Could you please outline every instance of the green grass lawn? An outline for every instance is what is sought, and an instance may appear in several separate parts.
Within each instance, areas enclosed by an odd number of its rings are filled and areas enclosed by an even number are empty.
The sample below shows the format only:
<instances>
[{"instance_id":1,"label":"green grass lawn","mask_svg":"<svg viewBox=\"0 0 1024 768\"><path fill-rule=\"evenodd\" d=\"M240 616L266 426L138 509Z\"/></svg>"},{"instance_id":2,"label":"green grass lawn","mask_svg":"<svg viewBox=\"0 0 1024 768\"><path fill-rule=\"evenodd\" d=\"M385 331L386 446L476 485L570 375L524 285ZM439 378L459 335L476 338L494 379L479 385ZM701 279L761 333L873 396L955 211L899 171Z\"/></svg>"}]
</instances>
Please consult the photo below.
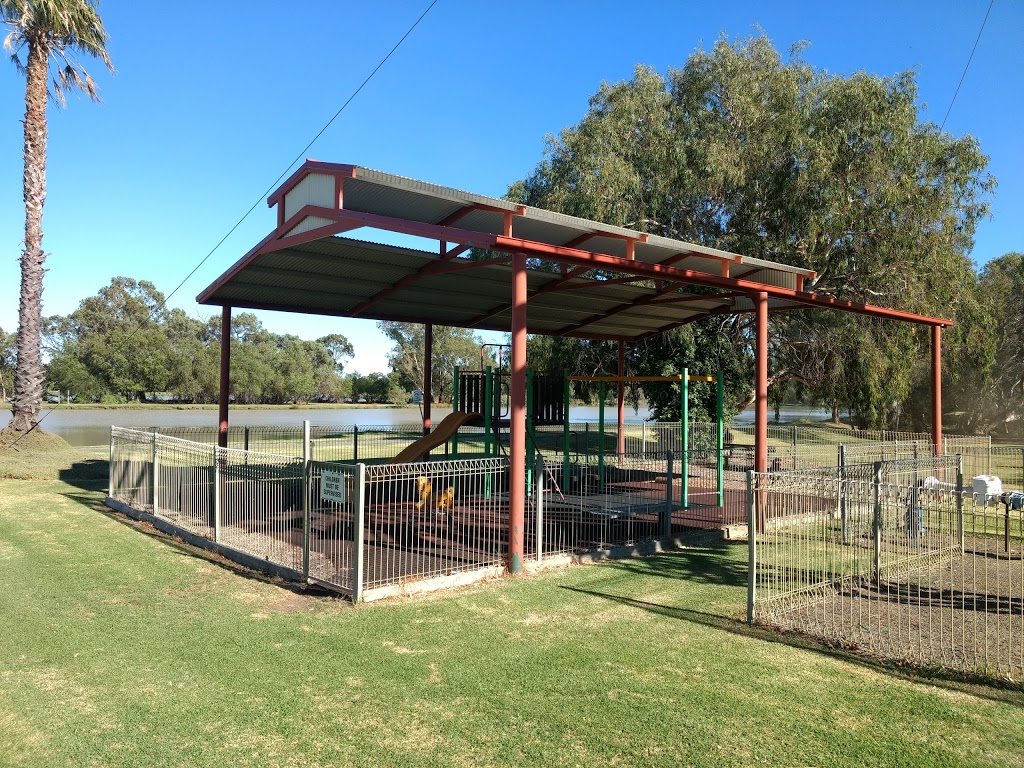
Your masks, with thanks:
<instances>
[{"instance_id":1,"label":"green grass lawn","mask_svg":"<svg viewBox=\"0 0 1024 768\"><path fill-rule=\"evenodd\" d=\"M662 765L899 766L1024 765L1024 693L912 675L744 626L745 548L721 546L681 551L652 558L557 570L522 579L504 580L427 597L353 607L340 599L303 595L203 556L105 510L99 484L79 477L72 482L0 480L0 765L9 766L537 766Z\"/></svg>"}]
</instances>

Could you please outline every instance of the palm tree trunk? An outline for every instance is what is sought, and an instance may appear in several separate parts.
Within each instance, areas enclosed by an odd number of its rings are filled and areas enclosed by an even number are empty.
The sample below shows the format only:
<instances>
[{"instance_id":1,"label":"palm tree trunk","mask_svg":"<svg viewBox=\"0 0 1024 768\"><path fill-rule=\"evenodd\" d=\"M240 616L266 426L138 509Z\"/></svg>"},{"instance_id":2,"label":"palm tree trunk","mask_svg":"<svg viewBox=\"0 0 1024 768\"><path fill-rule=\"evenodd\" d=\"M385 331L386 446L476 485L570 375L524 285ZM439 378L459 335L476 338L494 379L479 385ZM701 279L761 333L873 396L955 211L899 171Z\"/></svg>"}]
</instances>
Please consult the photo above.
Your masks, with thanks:
<instances>
[{"instance_id":1,"label":"palm tree trunk","mask_svg":"<svg viewBox=\"0 0 1024 768\"><path fill-rule=\"evenodd\" d=\"M44 378L41 356L41 304L45 255L42 249L42 220L46 189L47 103L48 95L47 86L49 51L44 40L30 40L26 71L26 108L24 126L24 158L23 191L25 207L25 230L24 249L21 259L21 278L17 359L15 371L12 428L17 431L27 431L35 427L39 419Z\"/></svg>"}]
</instances>

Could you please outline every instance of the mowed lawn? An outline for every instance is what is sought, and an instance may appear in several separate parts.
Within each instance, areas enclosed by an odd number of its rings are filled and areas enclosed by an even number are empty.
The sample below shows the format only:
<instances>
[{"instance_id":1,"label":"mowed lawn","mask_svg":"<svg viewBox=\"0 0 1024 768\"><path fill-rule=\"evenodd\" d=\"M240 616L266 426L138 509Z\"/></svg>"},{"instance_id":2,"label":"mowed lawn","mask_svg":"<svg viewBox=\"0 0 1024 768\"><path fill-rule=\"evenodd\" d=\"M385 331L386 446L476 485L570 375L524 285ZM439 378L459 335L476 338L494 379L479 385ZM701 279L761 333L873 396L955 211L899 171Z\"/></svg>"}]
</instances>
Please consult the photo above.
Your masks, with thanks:
<instances>
[{"instance_id":1,"label":"mowed lawn","mask_svg":"<svg viewBox=\"0 0 1024 768\"><path fill-rule=\"evenodd\" d=\"M503 580L423 598L354 606L335 598L303 595L216 562L105 511L98 485L0 479L0 764L7 766L681 766L903 766L1024 765L1024 697L1021 692L911 675L744 627L745 548L725 546L688 550L646 559L549 571L526 579Z\"/></svg>"}]
</instances>

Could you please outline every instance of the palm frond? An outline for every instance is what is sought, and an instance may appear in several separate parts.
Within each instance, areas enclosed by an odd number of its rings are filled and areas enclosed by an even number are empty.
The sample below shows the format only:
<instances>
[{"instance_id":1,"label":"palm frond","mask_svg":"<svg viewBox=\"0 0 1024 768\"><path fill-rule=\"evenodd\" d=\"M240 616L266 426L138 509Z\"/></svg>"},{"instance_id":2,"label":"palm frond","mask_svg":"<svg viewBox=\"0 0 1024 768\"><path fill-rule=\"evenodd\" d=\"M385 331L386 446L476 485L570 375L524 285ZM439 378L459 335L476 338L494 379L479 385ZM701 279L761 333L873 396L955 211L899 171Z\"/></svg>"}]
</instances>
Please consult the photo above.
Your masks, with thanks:
<instances>
[{"instance_id":1,"label":"palm frond","mask_svg":"<svg viewBox=\"0 0 1024 768\"><path fill-rule=\"evenodd\" d=\"M19 72L26 73L25 65L19 54L25 45L44 45L52 58L61 61L51 69L52 94L60 104L66 105L66 92L70 90L83 90L91 99L99 100L96 84L85 68L76 58L76 54L84 54L100 60L112 73L114 69L106 48L108 37L96 7L95 0L0 0L0 20L12 29L4 39L4 47L13 53L12 60Z\"/></svg>"}]
</instances>

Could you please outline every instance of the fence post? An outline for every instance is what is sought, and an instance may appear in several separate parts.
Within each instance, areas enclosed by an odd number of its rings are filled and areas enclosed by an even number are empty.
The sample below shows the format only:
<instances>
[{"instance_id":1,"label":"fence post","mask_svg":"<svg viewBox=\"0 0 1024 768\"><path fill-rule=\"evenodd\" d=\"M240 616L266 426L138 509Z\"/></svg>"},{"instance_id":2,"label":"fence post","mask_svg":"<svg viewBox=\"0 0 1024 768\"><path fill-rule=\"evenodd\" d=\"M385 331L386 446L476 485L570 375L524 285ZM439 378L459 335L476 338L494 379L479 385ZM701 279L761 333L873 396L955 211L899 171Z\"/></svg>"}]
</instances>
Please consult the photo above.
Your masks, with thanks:
<instances>
[{"instance_id":1,"label":"fence post","mask_svg":"<svg viewBox=\"0 0 1024 768\"><path fill-rule=\"evenodd\" d=\"M753 624L755 616L756 586L756 544L757 536L755 515L754 470L747 470L747 514L748 536L748 574L747 597L747 624Z\"/></svg>"},{"instance_id":2,"label":"fence post","mask_svg":"<svg viewBox=\"0 0 1024 768\"><path fill-rule=\"evenodd\" d=\"M152 490L152 512L155 517L159 512L159 501L158 503L159 487L158 434L155 430L152 435L152 468L151 472Z\"/></svg>"},{"instance_id":3,"label":"fence post","mask_svg":"<svg viewBox=\"0 0 1024 768\"><path fill-rule=\"evenodd\" d=\"M537 562L538 566L542 564L543 548L543 526L544 490L544 479L545 467L543 455L538 451L535 457L535 465L534 472L535 486L536 532Z\"/></svg>"},{"instance_id":4,"label":"fence post","mask_svg":"<svg viewBox=\"0 0 1024 768\"><path fill-rule=\"evenodd\" d=\"M681 374L681 465L680 470L681 492L680 501L684 508L689 506L689 471L691 460L689 425L689 375L688 368L683 368Z\"/></svg>"},{"instance_id":5,"label":"fence post","mask_svg":"<svg viewBox=\"0 0 1024 768\"><path fill-rule=\"evenodd\" d=\"M604 453L605 449L604 445L605 433L605 418L604 414L606 391L606 386L604 380L599 383L599 412L598 416L599 420L598 427L598 476L599 488L603 493L605 481L605 460Z\"/></svg>"},{"instance_id":6,"label":"fence post","mask_svg":"<svg viewBox=\"0 0 1024 768\"><path fill-rule=\"evenodd\" d=\"M112 498L116 498L114 494L114 471L115 453L114 428L112 425L110 432L109 450L108 459L108 497Z\"/></svg>"},{"instance_id":7,"label":"fence post","mask_svg":"<svg viewBox=\"0 0 1024 768\"><path fill-rule=\"evenodd\" d=\"M798 435L797 433L798 427L794 426L791 428L792 432L792 467L794 470L798 469L797 462L797 455Z\"/></svg>"},{"instance_id":8,"label":"fence post","mask_svg":"<svg viewBox=\"0 0 1024 768\"><path fill-rule=\"evenodd\" d=\"M365 485L366 465L361 463L357 465L356 490L354 504L352 567L352 598L354 603L362 602L364 586L365 552Z\"/></svg>"},{"instance_id":9,"label":"fence post","mask_svg":"<svg viewBox=\"0 0 1024 768\"><path fill-rule=\"evenodd\" d=\"M645 418L642 422L641 439L641 455L643 459L646 459L647 427L647 422Z\"/></svg>"},{"instance_id":10,"label":"fence post","mask_svg":"<svg viewBox=\"0 0 1024 768\"><path fill-rule=\"evenodd\" d=\"M250 449L250 426L244 426L243 446L244 450L248 452Z\"/></svg>"},{"instance_id":11,"label":"fence post","mask_svg":"<svg viewBox=\"0 0 1024 768\"><path fill-rule=\"evenodd\" d=\"M359 427L357 423L353 428L353 456L352 460L354 464L358 462L358 443Z\"/></svg>"},{"instance_id":12,"label":"fence post","mask_svg":"<svg viewBox=\"0 0 1024 768\"><path fill-rule=\"evenodd\" d=\"M213 461L213 506L214 540L218 544L221 540L222 514L221 473L221 450L219 446L214 446Z\"/></svg>"},{"instance_id":13,"label":"fence post","mask_svg":"<svg viewBox=\"0 0 1024 768\"><path fill-rule=\"evenodd\" d=\"M963 467L962 456L958 456L956 497L957 499L957 523L958 541L961 554L963 554L965 543L965 531L963 505Z\"/></svg>"},{"instance_id":14,"label":"fence post","mask_svg":"<svg viewBox=\"0 0 1024 768\"><path fill-rule=\"evenodd\" d=\"M670 450L666 452L666 496L665 505L661 520L660 531L660 536L670 536L672 532L671 528L673 504L673 469L674 453Z\"/></svg>"},{"instance_id":15,"label":"fence post","mask_svg":"<svg viewBox=\"0 0 1024 768\"><path fill-rule=\"evenodd\" d=\"M874 574L876 584L880 584L881 564L882 507L881 483L883 462L874 462L873 492L873 529L874 551Z\"/></svg>"},{"instance_id":16,"label":"fence post","mask_svg":"<svg viewBox=\"0 0 1024 768\"><path fill-rule=\"evenodd\" d=\"M310 424L309 420L303 420L303 427L303 566L303 577L308 582L310 573L311 516L310 481L312 450L310 435Z\"/></svg>"},{"instance_id":17,"label":"fence post","mask_svg":"<svg viewBox=\"0 0 1024 768\"><path fill-rule=\"evenodd\" d=\"M846 479L845 469L846 461L846 448L845 444L840 443L838 447L838 470L839 486L838 491L839 511L841 523L841 543L845 545L849 543L848 522L848 513Z\"/></svg>"}]
</instances>

